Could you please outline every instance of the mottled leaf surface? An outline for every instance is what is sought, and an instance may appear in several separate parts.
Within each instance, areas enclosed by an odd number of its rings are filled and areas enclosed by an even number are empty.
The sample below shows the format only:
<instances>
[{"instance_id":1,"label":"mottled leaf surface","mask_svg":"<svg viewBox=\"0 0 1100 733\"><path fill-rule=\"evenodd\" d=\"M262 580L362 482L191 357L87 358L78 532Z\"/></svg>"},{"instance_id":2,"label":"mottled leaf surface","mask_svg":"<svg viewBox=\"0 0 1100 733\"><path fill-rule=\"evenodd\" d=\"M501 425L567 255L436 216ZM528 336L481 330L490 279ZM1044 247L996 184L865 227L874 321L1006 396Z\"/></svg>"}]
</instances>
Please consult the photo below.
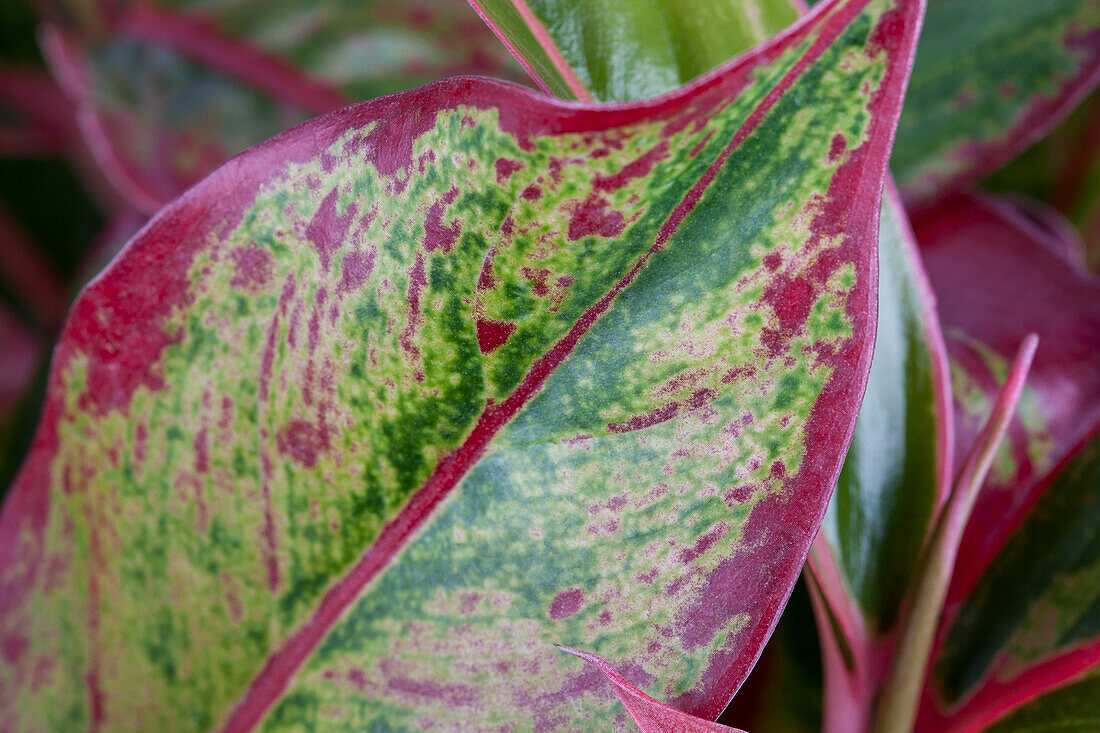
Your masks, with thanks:
<instances>
[{"instance_id":1,"label":"mottled leaf surface","mask_svg":"<svg viewBox=\"0 0 1100 733\"><path fill-rule=\"evenodd\" d=\"M1100 75L1100 3L1095 0L979 0L930 0L911 82L890 166L908 199L924 199L972 181L993 171L1042 136L1094 86Z\"/></svg>"},{"instance_id":2,"label":"mottled leaf surface","mask_svg":"<svg viewBox=\"0 0 1100 733\"><path fill-rule=\"evenodd\" d=\"M469 0L544 90L563 98L608 101L628 101L652 97L675 88L778 33L798 17L798 0L703 0L683 3L673 0Z\"/></svg>"},{"instance_id":3,"label":"mottled leaf surface","mask_svg":"<svg viewBox=\"0 0 1100 733\"><path fill-rule=\"evenodd\" d=\"M231 0L227 2L113 3L93 15L73 2L48 29L45 51L70 96L82 107L82 130L107 175L138 209L151 213L235 153L309 117L360 100L411 88L449 75L478 73L519 80L523 74L472 10L461 0L369 1L328 0L323 2Z\"/></svg>"},{"instance_id":4,"label":"mottled leaf surface","mask_svg":"<svg viewBox=\"0 0 1100 733\"><path fill-rule=\"evenodd\" d=\"M0 520L0 632L7 663L0 671L0 716L14 725L47 727L280 729L369 727L414 730L453 723L557 729L605 729L626 720L599 671L552 648L555 642L595 652L651 696L698 717L715 718L751 667L797 577L850 438L870 363L875 317L875 227L886 160L920 16L920 3L852 0L823 7L782 38L664 99L609 108L564 104L499 82L462 78L332 113L245 153L160 213L78 301L56 353L43 426Z\"/></svg>"},{"instance_id":5,"label":"mottled leaf surface","mask_svg":"<svg viewBox=\"0 0 1100 733\"><path fill-rule=\"evenodd\" d=\"M930 688L923 707L921 725L926 731L983 726L1046 690L1067 683L1100 660L1098 611L1100 547L1095 537L1100 480L1096 438L1100 416L1100 283L1042 239L1049 234L1009 204L979 196L958 196L933 214L913 222L939 303L952 362L958 447L972 441L975 417L987 410L991 386L1001 381L1010 350L1030 330L1041 337L1021 403L967 527L954 576Z\"/></svg>"}]
</instances>

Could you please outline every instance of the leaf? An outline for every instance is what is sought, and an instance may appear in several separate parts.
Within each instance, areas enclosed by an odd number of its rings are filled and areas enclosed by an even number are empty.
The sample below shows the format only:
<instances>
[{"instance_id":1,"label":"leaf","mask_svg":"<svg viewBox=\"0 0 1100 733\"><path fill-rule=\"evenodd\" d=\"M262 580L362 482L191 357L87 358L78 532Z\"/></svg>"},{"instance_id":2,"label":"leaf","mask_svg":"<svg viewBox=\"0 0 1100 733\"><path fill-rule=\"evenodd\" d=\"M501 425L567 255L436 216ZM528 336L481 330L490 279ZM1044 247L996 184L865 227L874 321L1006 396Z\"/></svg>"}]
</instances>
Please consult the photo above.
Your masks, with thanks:
<instances>
[{"instance_id":1,"label":"leaf","mask_svg":"<svg viewBox=\"0 0 1100 733\"><path fill-rule=\"evenodd\" d=\"M0 637L11 658L0 670L0 714L43 727L124 724L153 730L183 720L228 731L318 725L420 729L461 719L472 728L521 724L550 729L606 729L620 712L599 672L556 652L553 642L591 649L656 698L697 717L715 717L751 668L795 580L840 468L869 370L875 315L875 224L889 144L916 35L921 3L851 0L826 6L778 40L669 96L641 104L600 107L561 103L497 81L459 78L322 116L231 161L152 220L78 301L57 349L42 427L0 518Z\"/></svg>"},{"instance_id":2,"label":"leaf","mask_svg":"<svg viewBox=\"0 0 1100 733\"><path fill-rule=\"evenodd\" d=\"M462 0L374 0L347 4L295 2L270 3L247 0L215 2L119 3L110 10L73 23L77 10L46 26L44 51L66 91L82 109L82 129L102 168L135 207L149 215L236 152L310 117L358 100L403 90L456 73L485 73L519 79L522 74Z\"/></svg>"},{"instance_id":3,"label":"leaf","mask_svg":"<svg viewBox=\"0 0 1100 733\"><path fill-rule=\"evenodd\" d=\"M1100 347L1100 281L1056 254L1044 241L1046 234L1010 206L986 197L962 194L944 202L936 211L914 219L914 227L936 296L950 354L956 419L956 456L975 440L978 416L984 412L1017 342L1028 332L1038 333L1041 341L1015 423L979 500L964 542L955 582L957 591L974 581L1025 507L1033 501L1052 470L1100 424L1100 374L1094 357Z\"/></svg>"},{"instance_id":4,"label":"leaf","mask_svg":"<svg viewBox=\"0 0 1100 733\"><path fill-rule=\"evenodd\" d=\"M1062 733L1090 733L1100 728L1100 685L1096 675L1092 674L1079 682L1068 685L1025 706L990 728L990 733L1010 733L1026 731L1030 733L1043 733L1047 731Z\"/></svg>"},{"instance_id":5,"label":"leaf","mask_svg":"<svg viewBox=\"0 0 1100 733\"><path fill-rule=\"evenodd\" d=\"M78 136L71 107L53 81L43 72L24 67L0 63L0 153L5 157L29 157L43 155L59 155L67 152Z\"/></svg>"},{"instance_id":6,"label":"leaf","mask_svg":"<svg viewBox=\"0 0 1100 733\"><path fill-rule=\"evenodd\" d=\"M998 168L1037 140L1071 110L1100 79L1100 4L1095 0L967 0L930 0L917 58L890 166L908 200L925 199L959 189Z\"/></svg>"},{"instance_id":7,"label":"leaf","mask_svg":"<svg viewBox=\"0 0 1100 733\"><path fill-rule=\"evenodd\" d=\"M1094 92L1053 131L1011 163L982 182L982 188L1001 194L1019 192L1050 203L1070 220L1081 232L1075 235L1075 247L1084 245L1086 261L1094 272L1100 265L1100 94Z\"/></svg>"},{"instance_id":8,"label":"leaf","mask_svg":"<svg viewBox=\"0 0 1100 733\"><path fill-rule=\"evenodd\" d=\"M627 710L631 718L642 733L706 733L718 731L735 732L740 730L692 716L665 705L643 693L599 657L583 651L559 646L561 650L573 655L590 663L598 669L612 686L617 696Z\"/></svg>"},{"instance_id":9,"label":"leaf","mask_svg":"<svg viewBox=\"0 0 1100 733\"><path fill-rule=\"evenodd\" d=\"M1088 618L1087 608L1100 592L1086 569L1098 562L1092 504L1096 503L1096 436L1100 430L1100 374L1094 357L1100 347L1100 283L1042 241L1046 234L1012 207L982 196L957 196L913 223L938 300L951 357L956 399L957 446L973 438L973 416L989 402L988 386L1000 377L1009 343L1030 329L1040 333L1040 343L1017 415L967 527L947 602L932 681L923 705L920 730L943 730L986 725L1048 689L1068 683L1100 659L1098 641L1077 627L1080 637L1065 636L1065 628Z\"/></svg>"},{"instance_id":10,"label":"leaf","mask_svg":"<svg viewBox=\"0 0 1100 733\"><path fill-rule=\"evenodd\" d=\"M862 708L866 717L891 650L886 640L936 509L945 499L951 466L949 387L947 379L946 352L930 293L903 208L895 197L885 209L880 232L880 324L878 350L853 444L826 519L825 531L816 544L821 582L827 585L834 611L820 611L845 615L844 631L822 619L823 634L845 633L850 637L842 640L850 665L831 668L831 686L829 715L841 721L838 730L853 729L852 719L841 708ZM541 54L542 49L569 49L579 37L600 39L585 48L596 59L618 64L621 56L631 61L622 65L637 73L633 43L616 33L599 36L602 19L563 4L549 4L549 10L569 20L541 25L523 3L491 2L485 6L505 14L512 9L532 22L526 25L509 22L498 24L498 34L527 67L545 68L557 56ZM573 70L566 64L564 77L549 75L548 89L563 95L621 98L627 92L609 91L586 75L585 81L569 76ZM711 21L713 32L736 38L736 23ZM692 43L696 39L680 27L665 31L675 42ZM691 77L675 67L664 70L673 79L686 82ZM642 21L656 21L655 9L638 10ZM700 49L700 64L720 61ZM533 29L542 45L533 44L524 31ZM650 79L648 74L628 73L623 79ZM572 90L552 79L572 79Z\"/></svg>"},{"instance_id":11,"label":"leaf","mask_svg":"<svg viewBox=\"0 0 1100 733\"><path fill-rule=\"evenodd\" d=\"M628 101L652 97L671 90L775 35L794 21L800 8L796 0L751 0L678 2L674 0L469 0L472 5L544 90L566 99Z\"/></svg>"},{"instance_id":12,"label":"leaf","mask_svg":"<svg viewBox=\"0 0 1100 733\"><path fill-rule=\"evenodd\" d=\"M880 227L879 328L868 386L849 452L810 560L814 591L823 595L814 600L820 634L825 637L826 657L837 655L826 664L829 693L826 697L827 730L864 729L893 648L889 640L896 625L900 605L937 512L947 498L952 464L950 396L946 352L932 296L907 219L896 193L885 196Z\"/></svg>"}]
</instances>

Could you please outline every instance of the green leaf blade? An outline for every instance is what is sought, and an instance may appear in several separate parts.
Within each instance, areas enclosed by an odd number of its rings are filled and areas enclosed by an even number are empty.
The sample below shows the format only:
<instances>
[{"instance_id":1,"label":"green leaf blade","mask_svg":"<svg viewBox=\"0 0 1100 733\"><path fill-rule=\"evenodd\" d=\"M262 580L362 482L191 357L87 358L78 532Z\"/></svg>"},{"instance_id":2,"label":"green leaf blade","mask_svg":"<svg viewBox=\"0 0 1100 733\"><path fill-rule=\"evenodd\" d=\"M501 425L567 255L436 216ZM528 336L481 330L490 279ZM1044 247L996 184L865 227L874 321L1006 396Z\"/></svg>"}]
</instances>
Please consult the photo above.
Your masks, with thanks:
<instances>
[{"instance_id":1,"label":"green leaf blade","mask_svg":"<svg viewBox=\"0 0 1100 733\"><path fill-rule=\"evenodd\" d=\"M627 101L653 97L669 91L762 42L792 23L798 17L798 6L791 0L683 3L672 0L569 0L470 0L543 88L563 98Z\"/></svg>"}]
</instances>

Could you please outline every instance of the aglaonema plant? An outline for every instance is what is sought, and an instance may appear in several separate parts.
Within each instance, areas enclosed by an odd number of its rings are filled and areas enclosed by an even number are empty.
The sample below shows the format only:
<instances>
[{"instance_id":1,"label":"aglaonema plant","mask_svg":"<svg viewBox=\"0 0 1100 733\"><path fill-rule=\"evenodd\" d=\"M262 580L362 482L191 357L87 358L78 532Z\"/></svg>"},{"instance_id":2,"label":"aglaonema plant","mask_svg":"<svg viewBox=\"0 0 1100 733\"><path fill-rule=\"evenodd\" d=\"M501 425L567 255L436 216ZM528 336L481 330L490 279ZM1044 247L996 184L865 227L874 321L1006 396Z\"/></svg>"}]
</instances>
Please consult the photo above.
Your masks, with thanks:
<instances>
[{"instance_id":1,"label":"aglaonema plant","mask_svg":"<svg viewBox=\"0 0 1100 733\"><path fill-rule=\"evenodd\" d=\"M7 655L1 707L13 726L278 728L320 726L604 728L625 715L600 674L553 643L595 652L661 699L701 716L715 717L751 667L795 580L836 478L866 381L875 327L875 224L883 176L919 25L920 3L849 0L825 6L784 33L693 84L648 102L609 108L560 103L505 84L476 79L447 81L321 117L238 156L158 214L77 301L57 347L42 425L2 514L2 635Z\"/></svg>"},{"instance_id":2,"label":"aglaonema plant","mask_svg":"<svg viewBox=\"0 0 1100 733\"><path fill-rule=\"evenodd\" d=\"M1063 221L1034 205L952 194L1038 137L1096 80L1095 6L1073 1L1005 14L1030 76L1009 84L989 48L988 8L952 15L952 3L932 1L923 49L969 34L970 73L952 74L917 56L912 98L951 100L947 110L908 102L893 163L914 219L911 227L900 197L882 180L922 13L921 2L827 2L784 31L802 7L783 0L722 4L481 2L474 6L545 91L586 102L567 105L486 80L453 80L322 117L240 155L162 211L79 299L58 345L42 427L0 519L0 638L4 643L0 720L14 728L90 728L600 730L635 723L644 731L729 729L712 721L755 664L825 514L809 565L824 654L827 730L926 730L1030 727L1051 716L1087 727L1097 657L1091 591L1098 372L1096 282L1066 255L1079 245ZM172 35L170 47L269 95L329 87L310 79L319 43L276 48L258 19L231 7L172 31L148 8L126 6L45 35L52 61L85 111L84 133L113 151L108 176L149 211L211 163L187 167L194 140L173 136L173 159L144 158L77 71L135 72L94 50ZM151 133L177 123L137 104L126 114ZM280 78L278 51L307 74ZM256 31L260 54L228 43ZM111 33L75 33L107 17Z\"/></svg>"}]
</instances>

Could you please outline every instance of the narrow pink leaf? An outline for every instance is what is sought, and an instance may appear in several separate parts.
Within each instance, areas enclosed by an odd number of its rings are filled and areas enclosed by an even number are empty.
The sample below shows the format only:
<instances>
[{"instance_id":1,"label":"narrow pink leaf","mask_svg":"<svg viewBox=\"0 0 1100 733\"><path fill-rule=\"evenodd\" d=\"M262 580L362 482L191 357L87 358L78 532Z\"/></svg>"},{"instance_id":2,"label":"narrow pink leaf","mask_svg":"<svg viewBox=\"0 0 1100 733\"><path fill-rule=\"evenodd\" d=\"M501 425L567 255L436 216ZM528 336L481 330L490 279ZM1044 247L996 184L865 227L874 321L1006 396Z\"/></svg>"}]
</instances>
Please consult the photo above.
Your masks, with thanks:
<instances>
[{"instance_id":1,"label":"narrow pink leaf","mask_svg":"<svg viewBox=\"0 0 1100 733\"><path fill-rule=\"evenodd\" d=\"M642 733L745 733L743 731L690 715L660 702L640 691L606 662L593 654L568 647L557 645L559 649L587 661L598 669L605 677L637 726Z\"/></svg>"}]
</instances>

